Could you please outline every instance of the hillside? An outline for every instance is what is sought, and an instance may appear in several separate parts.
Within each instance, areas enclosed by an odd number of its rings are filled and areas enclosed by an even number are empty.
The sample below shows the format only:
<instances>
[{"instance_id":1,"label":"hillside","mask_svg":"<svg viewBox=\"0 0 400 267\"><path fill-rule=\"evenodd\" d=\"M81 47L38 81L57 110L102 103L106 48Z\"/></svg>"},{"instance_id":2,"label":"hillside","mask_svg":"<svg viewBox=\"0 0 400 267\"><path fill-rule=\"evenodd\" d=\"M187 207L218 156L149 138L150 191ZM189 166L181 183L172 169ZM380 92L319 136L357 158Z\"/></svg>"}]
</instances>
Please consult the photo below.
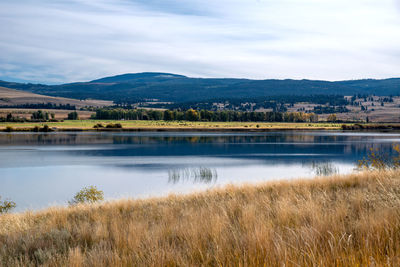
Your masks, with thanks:
<instances>
[{"instance_id":1,"label":"hillside","mask_svg":"<svg viewBox=\"0 0 400 267\"><path fill-rule=\"evenodd\" d=\"M97 205L85 205L66 208L52 208L40 212L0 215L0 266L203 266L395 266L400 266L400 186L399 171L381 171L300 181L278 182L255 186L230 187L184 196L174 196L144 200L125 200Z\"/></svg>"},{"instance_id":2,"label":"hillside","mask_svg":"<svg viewBox=\"0 0 400 267\"><path fill-rule=\"evenodd\" d=\"M63 105L69 104L78 108L88 106L95 106L100 107L113 104L109 101L95 100L85 100L83 101L75 99L49 96L41 95L25 91L18 90L2 87L0 87L0 107L10 106L14 106L28 104L36 104L49 103L58 105L62 104Z\"/></svg>"},{"instance_id":3,"label":"hillside","mask_svg":"<svg viewBox=\"0 0 400 267\"><path fill-rule=\"evenodd\" d=\"M155 99L159 101L178 102L199 101L213 99L250 98L282 95L346 95L363 94L383 96L392 95L400 95L400 79L368 80L341 81L336 82L305 80L260 80L238 79L192 78L174 74L164 73L140 73L136 74L126 74L98 79L92 81L57 85L25 84L0 81L0 86L22 90L35 93L61 97L70 97L80 99L96 99L111 100L123 102L134 102L149 99Z\"/></svg>"}]
</instances>

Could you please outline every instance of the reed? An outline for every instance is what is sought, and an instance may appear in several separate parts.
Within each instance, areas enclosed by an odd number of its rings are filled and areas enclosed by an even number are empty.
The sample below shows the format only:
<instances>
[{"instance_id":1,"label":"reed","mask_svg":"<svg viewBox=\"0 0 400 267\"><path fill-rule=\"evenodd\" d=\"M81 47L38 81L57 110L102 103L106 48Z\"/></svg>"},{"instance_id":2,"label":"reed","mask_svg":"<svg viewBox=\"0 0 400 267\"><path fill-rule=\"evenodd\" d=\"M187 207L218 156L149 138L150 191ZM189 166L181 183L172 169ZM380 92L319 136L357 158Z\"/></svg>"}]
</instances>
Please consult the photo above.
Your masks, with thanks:
<instances>
[{"instance_id":1,"label":"reed","mask_svg":"<svg viewBox=\"0 0 400 267\"><path fill-rule=\"evenodd\" d=\"M0 216L0 264L4 266L205 266L353 266L400 266L400 170L381 171L370 171L344 176L334 176L309 180L285 181L257 185L231 186L189 195L172 195L167 197L142 200L122 200L114 202L49 209L38 212L28 212L20 214L7 214Z\"/></svg>"}]
</instances>

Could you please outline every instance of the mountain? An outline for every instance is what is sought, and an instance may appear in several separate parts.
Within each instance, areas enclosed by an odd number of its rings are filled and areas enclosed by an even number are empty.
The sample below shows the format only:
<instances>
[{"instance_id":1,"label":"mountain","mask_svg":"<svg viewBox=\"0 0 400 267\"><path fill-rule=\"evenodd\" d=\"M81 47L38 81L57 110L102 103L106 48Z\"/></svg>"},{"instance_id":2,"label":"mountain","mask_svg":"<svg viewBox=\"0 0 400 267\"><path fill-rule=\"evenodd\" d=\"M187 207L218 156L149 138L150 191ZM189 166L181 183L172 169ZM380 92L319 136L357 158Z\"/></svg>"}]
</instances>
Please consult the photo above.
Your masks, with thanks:
<instances>
[{"instance_id":1,"label":"mountain","mask_svg":"<svg viewBox=\"0 0 400 267\"><path fill-rule=\"evenodd\" d=\"M167 73L162 73L148 72L146 73L132 73L119 75L115 76L107 77L91 81L90 83L122 83L149 82L153 82L157 81L160 82L175 78L188 78L185 76Z\"/></svg>"},{"instance_id":2,"label":"mountain","mask_svg":"<svg viewBox=\"0 0 400 267\"><path fill-rule=\"evenodd\" d=\"M199 101L213 99L252 98L282 95L336 95L373 94L382 96L393 95L400 95L400 78L378 80L369 79L363 80L341 81L336 82L309 80L259 80L224 78L194 78L168 73L138 73L136 74L126 74L103 78L87 82L72 83L59 85L27 84L0 81L0 86L22 90L45 95L83 99L94 99L111 100L119 102L133 102L148 99L156 99L160 101L177 102Z\"/></svg>"}]
</instances>

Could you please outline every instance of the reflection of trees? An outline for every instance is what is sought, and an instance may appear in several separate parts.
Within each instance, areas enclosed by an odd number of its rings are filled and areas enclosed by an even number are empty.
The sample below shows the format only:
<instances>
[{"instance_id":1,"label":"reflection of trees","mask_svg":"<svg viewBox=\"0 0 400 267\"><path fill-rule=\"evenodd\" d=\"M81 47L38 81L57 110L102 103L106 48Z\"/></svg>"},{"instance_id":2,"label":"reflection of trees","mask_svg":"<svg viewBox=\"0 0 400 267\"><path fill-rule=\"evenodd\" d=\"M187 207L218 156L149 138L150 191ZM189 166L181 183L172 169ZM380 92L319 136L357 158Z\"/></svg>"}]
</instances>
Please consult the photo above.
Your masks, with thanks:
<instances>
[{"instance_id":1,"label":"reflection of trees","mask_svg":"<svg viewBox=\"0 0 400 267\"><path fill-rule=\"evenodd\" d=\"M198 168L191 168L177 169L169 170L168 175L169 175L168 182L171 183L176 184L180 182L186 182L188 181L194 183L205 183L207 184L216 181L218 177L216 169L212 169L204 167L200 167Z\"/></svg>"},{"instance_id":2,"label":"reflection of trees","mask_svg":"<svg viewBox=\"0 0 400 267\"><path fill-rule=\"evenodd\" d=\"M147 134L148 133L139 134L135 133L129 134L76 133L35 134L14 134L0 135L0 145L84 145L88 144L93 145L97 144L138 145L144 148L136 153L142 153L150 151L144 145L152 146L154 151L162 151L161 145L171 145L176 146L177 150L181 152L186 150L182 149L185 144L189 144L193 147L201 147L202 153L211 152L213 146L226 146L224 149L232 153L239 153L237 147L232 146L227 147L226 145L235 144L235 145L246 144L246 153L302 153L298 151L306 150L312 153L321 153L351 155L359 160L368 153L370 147L392 153L391 143L387 142L377 141L389 137L379 136L369 136L324 134L300 132L274 132L262 134L234 134L236 133L228 134L190 134L174 133L157 135L153 133ZM259 144L271 144L271 146L259 146ZM187 148L188 153L193 153L188 145ZM163 152L162 155L168 155L168 152Z\"/></svg>"}]
</instances>

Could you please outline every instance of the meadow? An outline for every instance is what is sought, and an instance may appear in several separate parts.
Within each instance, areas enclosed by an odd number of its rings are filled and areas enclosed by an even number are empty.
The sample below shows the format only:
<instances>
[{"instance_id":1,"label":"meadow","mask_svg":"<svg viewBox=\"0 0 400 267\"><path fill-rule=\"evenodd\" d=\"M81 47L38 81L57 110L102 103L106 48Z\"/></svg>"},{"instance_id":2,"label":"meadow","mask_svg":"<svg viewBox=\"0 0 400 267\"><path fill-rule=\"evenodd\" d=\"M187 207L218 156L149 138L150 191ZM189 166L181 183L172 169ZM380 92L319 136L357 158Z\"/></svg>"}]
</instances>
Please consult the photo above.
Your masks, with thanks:
<instances>
[{"instance_id":1,"label":"meadow","mask_svg":"<svg viewBox=\"0 0 400 267\"><path fill-rule=\"evenodd\" d=\"M0 265L5 266L214 266L400 266L400 171L386 171L369 171L343 176L290 181L284 181L255 185L231 186L188 195L172 195L162 198L114 201L97 204L52 208L43 211L0 215Z\"/></svg>"},{"instance_id":2,"label":"meadow","mask_svg":"<svg viewBox=\"0 0 400 267\"><path fill-rule=\"evenodd\" d=\"M103 120L66 120L62 122L45 122L41 123L33 122L16 123L12 122L0 122L0 130L4 130L8 126L9 126L16 130L29 130L36 126L43 127L45 124L52 128L56 128L59 130L92 130L95 125L99 123L105 125L112 123L120 123L124 129L141 129L145 130L164 129L269 129L273 130L286 129L300 130L299 129L338 130L341 129L341 124L337 123L280 123L244 122L201 122L179 121L147 121L143 120L139 121L125 121Z\"/></svg>"}]
</instances>

